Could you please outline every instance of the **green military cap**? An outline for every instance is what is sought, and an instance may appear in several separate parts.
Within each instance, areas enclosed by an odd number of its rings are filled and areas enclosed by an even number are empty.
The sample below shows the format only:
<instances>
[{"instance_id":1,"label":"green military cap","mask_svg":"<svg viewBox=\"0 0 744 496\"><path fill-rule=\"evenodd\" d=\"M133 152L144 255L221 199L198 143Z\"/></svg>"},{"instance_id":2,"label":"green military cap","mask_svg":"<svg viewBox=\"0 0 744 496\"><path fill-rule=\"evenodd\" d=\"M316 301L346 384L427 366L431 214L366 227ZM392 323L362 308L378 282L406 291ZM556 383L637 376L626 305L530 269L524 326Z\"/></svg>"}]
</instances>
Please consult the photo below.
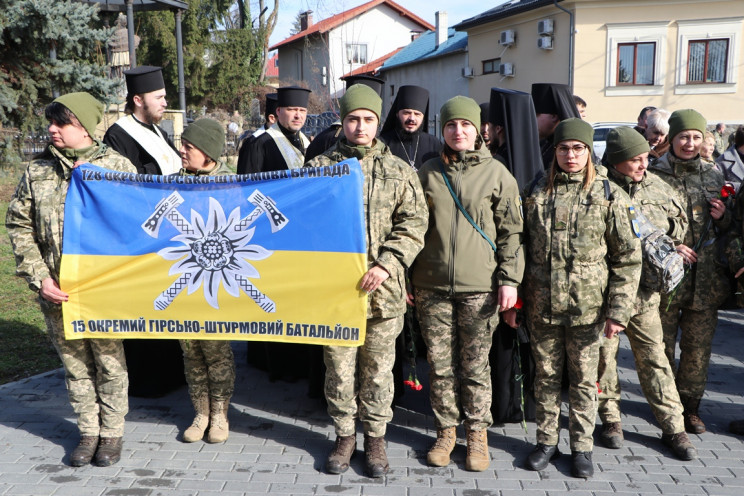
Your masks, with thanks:
<instances>
[{"instance_id":1,"label":"green military cap","mask_svg":"<svg viewBox=\"0 0 744 496\"><path fill-rule=\"evenodd\" d=\"M104 109L104 105L90 94L86 92L76 92L60 96L53 101L59 103L71 111L92 139L97 126L102 120Z\"/></svg>"},{"instance_id":2,"label":"green military cap","mask_svg":"<svg viewBox=\"0 0 744 496\"><path fill-rule=\"evenodd\" d=\"M594 132L592 126L585 121L579 118L570 118L560 122L554 132L554 145L558 145L560 142L568 140L575 140L580 141L586 145L591 150L593 147L593 136Z\"/></svg>"},{"instance_id":3,"label":"green military cap","mask_svg":"<svg viewBox=\"0 0 744 496\"><path fill-rule=\"evenodd\" d=\"M669 133L668 138L670 142L677 134L685 130L695 130L699 131L704 135L707 128L707 121L700 113L693 109L675 110L671 115L669 119Z\"/></svg>"},{"instance_id":4,"label":"green military cap","mask_svg":"<svg viewBox=\"0 0 744 496\"><path fill-rule=\"evenodd\" d=\"M225 132L221 124L215 120L207 118L202 118L190 124L184 131L182 135L182 139L189 142L204 153L210 158L216 162L218 161L224 149L225 139Z\"/></svg>"},{"instance_id":5,"label":"green military cap","mask_svg":"<svg viewBox=\"0 0 744 496\"><path fill-rule=\"evenodd\" d=\"M379 121L382 108L382 100L375 90L364 84L357 83L348 88L344 95L339 100L341 116L342 120L351 112L358 109L365 109L375 113Z\"/></svg>"},{"instance_id":6,"label":"green military cap","mask_svg":"<svg viewBox=\"0 0 744 496\"><path fill-rule=\"evenodd\" d=\"M606 145L606 153L609 164L614 165L621 163L644 153L648 153L650 150L648 143L644 137L634 129L626 126L622 126L610 130L607 136Z\"/></svg>"},{"instance_id":7,"label":"green military cap","mask_svg":"<svg viewBox=\"0 0 744 496\"><path fill-rule=\"evenodd\" d=\"M441 129L443 130L447 122L454 119L464 119L470 122L479 130L481 123L481 109L477 102L469 97L461 96L455 96L446 102L440 109L441 125Z\"/></svg>"}]
</instances>

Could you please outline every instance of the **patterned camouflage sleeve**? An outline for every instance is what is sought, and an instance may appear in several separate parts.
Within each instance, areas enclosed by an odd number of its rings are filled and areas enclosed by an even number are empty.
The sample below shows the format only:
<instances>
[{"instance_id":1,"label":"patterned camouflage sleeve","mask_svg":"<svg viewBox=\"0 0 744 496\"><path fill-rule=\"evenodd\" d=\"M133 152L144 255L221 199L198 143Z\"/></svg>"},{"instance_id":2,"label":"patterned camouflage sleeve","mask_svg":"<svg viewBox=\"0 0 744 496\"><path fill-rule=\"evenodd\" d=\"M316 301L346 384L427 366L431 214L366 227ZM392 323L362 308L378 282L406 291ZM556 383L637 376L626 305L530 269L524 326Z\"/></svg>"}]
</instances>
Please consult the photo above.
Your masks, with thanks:
<instances>
[{"instance_id":1,"label":"patterned camouflage sleeve","mask_svg":"<svg viewBox=\"0 0 744 496\"><path fill-rule=\"evenodd\" d=\"M404 172L404 183L402 187L402 193L395 208L392 221L393 225L392 230L380 247L379 256L374 262L392 273L390 267L395 265L394 259L405 268L409 268L424 245L424 239L428 224L428 209L419 178L413 170L405 165ZM368 215L374 215L373 211Z\"/></svg>"},{"instance_id":2,"label":"patterned camouflage sleeve","mask_svg":"<svg viewBox=\"0 0 744 496\"><path fill-rule=\"evenodd\" d=\"M304 167L321 167L334 164L338 161L334 161L326 155L321 154L317 156L310 161L305 164L304 163Z\"/></svg>"},{"instance_id":3,"label":"patterned camouflage sleeve","mask_svg":"<svg viewBox=\"0 0 744 496\"><path fill-rule=\"evenodd\" d=\"M677 245L678 244L683 242L689 223L687 216L681 204L674 196L674 191L665 183L659 180L659 182L664 188L664 192L669 199L667 207L667 215L669 222L669 229L666 234L671 237Z\"/></svg>"},{"instance_id":4,"label":"patterned camouflage sleeve","mask_svg":"<svg viewBox=\"0 0 744 496\"><path fill-rule=\"evenodd\" d=\"M25 278L30 288L34 291L38 292L44 279L51 277L51 273L44 260L36 241L37 237L34 222L34 205L28 177L29 173L27 168L9 204L6 216L6 226L14 252L17 266L16 275Z\"/></svg>"},{"instance_id":5,"label":"patterned camouflage sleeve","mask_svg":"<svg viewBox=\"0 0 744 496\"><path fill-rule=\"evenodd\" d=\"M520 285L524 271L524 255L522 245L523 224L521 200L516 180L509 174L504 174L501 191L495 201L494 210L494 217L497 234L496 244L498 249L497 255L498 259L497 279L499 286L504 285L516 287Z\"/></svg>"},{"instance_id":6,"label":"patterned camouflage sleeve","mask_svg":"<svg viewBox=\"0 0 744 496\"><path fill-rule=\"evenodd\" d=\"M626 193L617 187L613 187L613 192L614 199L611 203L605 236L608 252L608 261L609 275L607 293L607 317L625 326L634 313L634 305L640 279L642 264L642 253L640 241L633 231L631 223L630 200Z\"/></svg>"}]
</instances>

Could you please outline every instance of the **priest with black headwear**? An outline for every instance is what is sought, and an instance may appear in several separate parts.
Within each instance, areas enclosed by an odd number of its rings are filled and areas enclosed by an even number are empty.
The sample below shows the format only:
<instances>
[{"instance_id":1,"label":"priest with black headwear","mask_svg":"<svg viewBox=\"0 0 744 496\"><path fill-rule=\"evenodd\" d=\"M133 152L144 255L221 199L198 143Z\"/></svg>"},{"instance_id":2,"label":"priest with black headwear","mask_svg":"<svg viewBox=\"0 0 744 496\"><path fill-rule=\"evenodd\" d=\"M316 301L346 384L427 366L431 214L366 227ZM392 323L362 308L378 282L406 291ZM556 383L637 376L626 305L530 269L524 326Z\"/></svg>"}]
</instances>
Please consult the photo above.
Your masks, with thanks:
<instances>
[{"instance_id":1,"label":"priest with black headwear","mask_svg":"<svg viewBox=\"0 0 744 496\"><path fill-rule=\"evenodd\" d=\"M265 119L264 125L251 134L246 136L241 136L238 157L238 165L237 174L246 173L240 169L240 165L246 165L248 162L248 152L250 149L249 144L263 134L276 123L277 93L270 93L265 95L264 117ZM246 131L245 135L251 131Z\"/></svg>"},{"instance_id":2,"label":"priest with black headwear","mask_svg":"<svg viewBox=\"0 0 744 496\"><path fill-rule=\"evenodd\" d=\"M426 160L438 156L442 147L440 140L435 136L428 133L429 107L429 92L424 88L412 85L400 87L380 133L380 138L390 149L393 154L401 158L417 171Z\"/></svg>"},{"instance_id":3,"label":"priest with black headwear","mask_svg":"<svg viewBox=\"0 0 744 496\"><path fill-rule=\"evenodd\" d=\"M305 154L305 162L306 164L319 155L320 155L330 148L343 136L343 132L340 119L333 122L330 126L319 133L313 140L308 147ZM341 78L345 83L345 89L347 90L355 84L363 84L375 90L378 95L382 97L382 92L384 84L384 80L373 76L365 75L354 75Z\"/></svg>"},{"instance_id":4,"label":"priest with black headwear","mask_svg":"<svg viewBox=\"0 0 744 496\"><path fill-rule=\"evenodd\" d=\"M140 66L124 72L127 88L126 107L127 115L116 121L106 132L103 142L130 160L141 174L168 175L181 170L181 159L166 132L158 125L166 109L166 91L161 68L153 66ZM127 363L129 383L129 394L136 397L160 397L182 386L185 382L182 353L177 340L159 340L125 339L123 343Z\"/></svg>"},{"instance_id":5,"label":"priest with black headwear","mask_svg":"<svg viewBox=\"0 0 744 496\"><path fill-rule=\"evenodd\" d=\"M490 96L488 120L492 145L491 150L493 155L505 165L518 182L520 191L524 191L538 174L543 172L541 152L539 145L539 136L536 119L532 117L535 113L532 97L529 93L514 90L499 88L492 88Z\"/></svg>"},{"instance_id":6,"label":"priest with black headwear","mask_svg":"<svg viewBox=\"0 0 744 496\"><path fill-rule=\"evenodd\" d=\"M491 88L488 119L492 144L491 150L495 157L505 165L518 182L520 191L524 192L543 171L535 113L531 94L508 89ZM534 367L528 333L523 329L514 329L502 321L497 326L489 356L491 366L492 398L491 410L494 423L498 424L535 419L534 382Z\"/></svg>"},{"instance_id":7,"label":"priest with black headwear","mask_svg":"<svg viewBox=\"0 0 744 496\"><path fill-rule=\"evenodd\" d=\"M127 92L125 109L127 114L110 126L104 137L103 142L116 151L130 160L135 166L138 172L144 174L168 175L181 171L181 158L165 130L158 126L162 119L167 106L165 85L161 68L154 66L140 66L124 72L126 80Z\"/></svg>"},{"instance_id":8,"label":"priest with black headwear","mask_svg":"<svg viewBox=\"0 0 744 496\"><path fill-rule=\"evenodd\" d=\"M540 146L544 169L549 170L552 165L554 154L553 133L558 124L562 121L569 118L581 118L573 98L573 94L568 85L552 83L533 83L531 92L536 114L537 124L540 140Z\"/></svg>"},{"instance_id":9,"label":"priest with black headwear","mask_svg":"<svg viewBox=\"0 0 744 496\"><path fill-rule=\"evenodd\" d=\"M277 122L262 134L244 145L245 153L240 155L237 169L239 173L244 174L300 168L304 165L304 156L309 143L308 138L301 132L306 120L310 90L295 86L290 86L277 89L277 103L276 114Z\"/></svg>"}]
</instances>

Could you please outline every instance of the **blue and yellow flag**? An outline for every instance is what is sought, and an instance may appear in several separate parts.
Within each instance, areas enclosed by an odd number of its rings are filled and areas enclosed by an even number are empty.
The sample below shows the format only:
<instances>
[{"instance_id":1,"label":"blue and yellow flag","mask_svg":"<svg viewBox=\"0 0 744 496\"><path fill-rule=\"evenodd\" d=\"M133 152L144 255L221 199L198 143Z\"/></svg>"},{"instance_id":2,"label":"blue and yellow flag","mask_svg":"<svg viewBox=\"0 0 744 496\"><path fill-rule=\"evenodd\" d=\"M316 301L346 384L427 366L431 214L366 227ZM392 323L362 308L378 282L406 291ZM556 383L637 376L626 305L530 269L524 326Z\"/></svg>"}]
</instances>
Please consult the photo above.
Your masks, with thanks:
<instances>
[{"instance_id":1,"label":"blue and yellow flag","mask_svg":"<svg viewBox=\"0 0 744 496\"><path fill-rule=\"evenodd\" d=\"M65 206L61 288L69 294L69 301L63 305L66 338L152 338L258 340L348 346L358 346L364 342L367 298L358 285L367 268L366 241L362 199L363 172L355 158L333 166L244 175L208 176L155 176L116 172L86 164L74 170Z\"/></svg>"}]
</instances>

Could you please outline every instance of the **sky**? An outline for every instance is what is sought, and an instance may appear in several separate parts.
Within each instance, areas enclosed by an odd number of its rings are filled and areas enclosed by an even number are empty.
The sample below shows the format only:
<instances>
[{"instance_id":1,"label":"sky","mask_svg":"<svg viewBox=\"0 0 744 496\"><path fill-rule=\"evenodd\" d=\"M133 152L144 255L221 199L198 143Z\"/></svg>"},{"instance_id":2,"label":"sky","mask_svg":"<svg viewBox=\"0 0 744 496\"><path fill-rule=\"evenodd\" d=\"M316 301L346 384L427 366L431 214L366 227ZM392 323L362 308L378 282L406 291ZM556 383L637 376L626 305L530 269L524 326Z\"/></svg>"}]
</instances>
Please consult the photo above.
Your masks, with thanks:
<instances>
[{"instance_id":1,"label":"sky","mask_svg":"<svg viewBox=\"0 0 744 496\"><path fill-rule=\"evenodd\" d=\"M508 0L494 0L490 1L476 0L393 0L397 3L433 25L435 24L435 11L446 11L448 15L448 22L450 27L468 18L472 17L503 3ZM316 22L364 3L369 0L280 0L279 20L270 40L272 45L290 36L290 31L299 11L313 10L313 18ZM258 11L257 2L251 2L252 14L257 15Z\"/></svg>"}]
</instances>

